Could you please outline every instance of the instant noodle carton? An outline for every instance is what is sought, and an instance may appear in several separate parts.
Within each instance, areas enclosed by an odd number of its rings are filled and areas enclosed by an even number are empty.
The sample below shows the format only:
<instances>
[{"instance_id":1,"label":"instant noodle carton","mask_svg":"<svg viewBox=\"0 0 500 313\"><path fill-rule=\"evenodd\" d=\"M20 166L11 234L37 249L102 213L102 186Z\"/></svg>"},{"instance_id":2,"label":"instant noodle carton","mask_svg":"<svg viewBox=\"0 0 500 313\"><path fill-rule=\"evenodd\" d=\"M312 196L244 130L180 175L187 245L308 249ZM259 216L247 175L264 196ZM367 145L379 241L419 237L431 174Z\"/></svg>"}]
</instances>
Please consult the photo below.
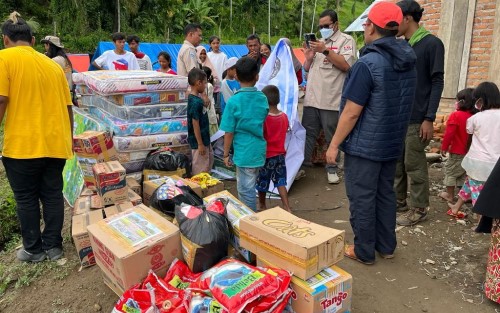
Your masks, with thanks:
<instances>
[{"instance_id":1,"label":"instant noodle carton","mask_svg":"<svg viewBox=\"0 0 500 313\"><path fill-rule=\"evenodd\" d=\"M113 290L123 292L135 284L140 283L150 269L160 276L164 276L172 261L176 258L182 259L180 236L178 227L174 225L149 208L143 205L139 205L107 218L89 226L88 230L97 265L103 272L108 282L114 286Z\"/></svg>"},{"instance_id":2,"label":"instant noodle carton","mask_svg":"<svg viewBox=\"0 0 500 313\"><path fill-rule=\"evenodd\" d=\"M151 198L153 194L166 180L171 179L175 182L181 181L185 185L190 187L198 196L202 197L202 190L200 186L195 183L185 179L177 175L171 175L173 176L162 177L157 179L144 181L143 184L143 201L145 205L149 206Z\"/></svg>"},{"instance_id":3,"label":"instant noodle carton","mask_svg":"<svg viewBox=\"0 0 500 313\"><path fill-rule=\"evenodd\" d=\"M291 304L288 308L288 312L295 313L350 313L352 301L352 276L338 266L333 266L323 270L307 280L303 280L293 275L290 286L293 290ZM274 267L272 264L258 257L256 265L266 267Z\"/></svg>"},{"instance_id":4,"label":"instant noodle carton","mask_svg":"<svg viewBox=\"0 0 500 313\"><path fill-rule=\"evenodd\" d=\"M84 214L76 215L72 217L72 236L82 267L88 267L93 265L96 263L93 251L91 245L89 235L87 230L87 226L98 222L103 219L103 214L102 209L90 211Z\"/></svg>"},{"instance_id":5,"label":"instant noodle carton","mask_svg":"<svg viewBox=\"0 0 500 313\"><path fill-rule=\"evenodd\" d=\"M128 188L126 184L126 171L118 161L109 161L111 162L100 163L93 166L93 170L96 181L96 187L98 194L102 197L104 206L130 200L129 199L128 192Z\"/></svg>"},{"instance_id":6,"label":"instant noodle carton","mask_svg":"<svg viewBox=\"0 0 500 313\"><path fill-rule=\"evenodd\" d=\"M229 191L226 190L221 192L216 193L204 198L204 201L208 203L213 200L219 198L227 199L228 201L226 208L227 216L230 223L231 224L230 243L234 248L247 262L251 263L255 262L256 259L254 254L246 249L241 247L240 242L240 220L244 217L254 214L254 212L249 208L232 195Z\"/></svg>"},{"instance_id":7,"label":"instant noodle carton","mask_svg":"<svg viewBox=\"0 0 500 313\"><path fill-rule=\"evenodd\" d=\"M131 189L128 189L128 193L129 201L135 206L136 206L143 203L142 198Z\"/></svg>"},{"instance_id":8,"label":"instant noodle carton","mask_svg":"<svg viewBox=\"0 0 500 313\"><path fill-rule=\"evenodd\" d=\"M141 196L142 196L142 188L141 184L131 177L126 177L126 183L129 188L138 195Z\"/></svg>"},{"instance_id":9,"label":"instant noodle carton","mask_svg":"<svg viewBox=\"0 0 500 313\"><path fill-rule=\"evenodd\" d=\"M278 207L244 217L240 221L240 245L251 252L277 266L288 270L301 279L308 279L322 270L340 261L343 257L345 231L322 226L300 218L280 208Z\"/></svg>"},{"instance_id":10,"label":"instant noodle carton","mask_svg":"<svg viewBox=\"0 0 500 313\"><path fill-rule=\"evenodd\" d=\"M93 209L102 209L103 207L102 201L100 196L96 194L91 195L81 196L75 201L75 203L73 207L73 215L79 215L87 213Z\"/></svg>"}]
</instances>

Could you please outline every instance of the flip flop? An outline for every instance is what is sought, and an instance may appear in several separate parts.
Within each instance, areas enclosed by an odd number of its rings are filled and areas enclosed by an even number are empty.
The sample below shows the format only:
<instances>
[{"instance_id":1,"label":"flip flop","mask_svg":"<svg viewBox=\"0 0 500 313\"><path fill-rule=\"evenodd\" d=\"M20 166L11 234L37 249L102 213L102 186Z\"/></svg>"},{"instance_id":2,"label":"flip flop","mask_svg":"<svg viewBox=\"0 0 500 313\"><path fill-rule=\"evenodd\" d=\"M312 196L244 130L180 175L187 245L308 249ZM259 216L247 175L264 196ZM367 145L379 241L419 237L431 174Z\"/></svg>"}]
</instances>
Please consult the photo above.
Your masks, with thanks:
<instances>
[{"instance_id":1,"label":"flip flop","mask_svg":"<svg viewBox=\"0 0 500 313\"><path fill-rule=\"evenodd\" d=\"M461 211L456 212L458 213L453 213L452 209L450 209L445 213L448 215L457 219L463 219L468 216L467 215L467 214Z\"/></svg>"},{"instance_id":2,"label":"flip flop","mask_svg":"<svg viewBox=\"0 0 500 313\"><path fill-rule=\"evenodd\" d=\"M354 245L351 245L345 244L344 251L344 255L349 258L351 259L359 262L366 265L372 265L375 263L361 260L355 255L354 249Z\"/></svg>"}]
</instances>

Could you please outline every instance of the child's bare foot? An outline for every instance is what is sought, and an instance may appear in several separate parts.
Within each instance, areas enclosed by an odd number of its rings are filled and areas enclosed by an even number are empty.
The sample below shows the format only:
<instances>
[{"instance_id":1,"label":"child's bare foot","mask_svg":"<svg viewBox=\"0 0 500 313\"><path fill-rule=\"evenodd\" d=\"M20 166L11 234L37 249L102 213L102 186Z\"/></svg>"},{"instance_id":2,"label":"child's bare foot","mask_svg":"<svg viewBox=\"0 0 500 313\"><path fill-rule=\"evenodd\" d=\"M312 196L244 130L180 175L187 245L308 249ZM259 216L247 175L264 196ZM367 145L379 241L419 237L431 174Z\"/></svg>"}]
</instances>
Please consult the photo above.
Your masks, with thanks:
<instances>
[{"instance_id":1,"label":"child's bare foot","mask_svg":"<svg viewBox=\"0 0 500 313\"><path fill-rule=\"evenodd\" d=\"M459 211L461 207L462 206L458 204L460 203L456 203L454 204L450 202L447 203L447 204L449 208L452 212L452 213L457 214L458 210Z\"/></svg>"},{"instance_id":2,"label":"child's bare foot","mask_svg":"<svg viewBox=\"0 0 500 313\"><path fill-rule=\"evenodd\" d=\"M449 203L453 201L453 197L448 194L448 193L444 191L442 192L438 195L438 196L447 202L449 202Z\"/></svg>"},{"instance_id":3,"label":"child's bare foot","mask_svg":"<svg viewBox=\"0 0 500 313\"><path fill-rule=\"evenodd\" d=\"M461 211L460 210L460 209L462 205L458 202L456 204L448 203L449 210L445 213L448 215L454 217L458 219L464 219L467 215L467 214Z\"/></svg>"}]
</instances>

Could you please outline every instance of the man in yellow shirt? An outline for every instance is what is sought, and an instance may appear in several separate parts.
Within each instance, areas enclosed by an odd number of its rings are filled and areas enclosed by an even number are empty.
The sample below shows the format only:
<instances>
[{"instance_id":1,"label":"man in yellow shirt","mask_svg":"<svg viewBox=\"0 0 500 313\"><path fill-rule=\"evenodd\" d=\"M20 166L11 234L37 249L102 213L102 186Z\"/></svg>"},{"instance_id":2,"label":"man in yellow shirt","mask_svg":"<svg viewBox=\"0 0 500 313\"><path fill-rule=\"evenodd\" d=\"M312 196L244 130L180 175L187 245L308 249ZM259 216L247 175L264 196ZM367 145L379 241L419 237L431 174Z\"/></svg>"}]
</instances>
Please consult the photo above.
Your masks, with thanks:
<instances>
[{"instance_id":1,"label":"man in yellow shirt","mask_svg":"<svg viewBox=\"0 0 500 313\"><path fill-rule=\"evenodd\" d=\"M17 253L18 260L28 262L39 262L46 259L57 260L63 255L61 235L64 217L63 181L62 174L66 159L72 158L72 111L70 94L64 74L60 66L49 58L33 49L34 39L30 28L17 12L13 12L1 28L5 49L0 52L0 123L5 118L3 156L2 161L17 204L17 213L20 221L23 246ZM40 201L43 206L44 230L40 231Z\"/></svg>"}]
</instances>

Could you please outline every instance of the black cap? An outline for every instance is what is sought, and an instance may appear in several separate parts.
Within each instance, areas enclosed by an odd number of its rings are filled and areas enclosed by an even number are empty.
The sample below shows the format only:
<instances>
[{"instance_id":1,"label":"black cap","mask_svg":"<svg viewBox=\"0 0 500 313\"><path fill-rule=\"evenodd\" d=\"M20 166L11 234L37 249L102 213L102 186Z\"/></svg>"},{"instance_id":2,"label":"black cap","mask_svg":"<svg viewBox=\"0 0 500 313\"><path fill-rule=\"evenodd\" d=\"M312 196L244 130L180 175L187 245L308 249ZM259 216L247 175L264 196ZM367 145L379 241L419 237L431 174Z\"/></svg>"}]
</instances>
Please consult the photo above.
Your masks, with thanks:
<instances>
[{"instance_id":1,"label":"black cap","mask_svg":"<svg viewBox=\"0 0 500 313\"><path fill-rule=\"evenodd\" d=\"M402 0L404 1L400 1L396 4L402 9L403 15L413 15L414 13L421 14L425 11L424 10L423 7L422 9L419 3L413 0Z\"/></svg>"}]
</instances>

